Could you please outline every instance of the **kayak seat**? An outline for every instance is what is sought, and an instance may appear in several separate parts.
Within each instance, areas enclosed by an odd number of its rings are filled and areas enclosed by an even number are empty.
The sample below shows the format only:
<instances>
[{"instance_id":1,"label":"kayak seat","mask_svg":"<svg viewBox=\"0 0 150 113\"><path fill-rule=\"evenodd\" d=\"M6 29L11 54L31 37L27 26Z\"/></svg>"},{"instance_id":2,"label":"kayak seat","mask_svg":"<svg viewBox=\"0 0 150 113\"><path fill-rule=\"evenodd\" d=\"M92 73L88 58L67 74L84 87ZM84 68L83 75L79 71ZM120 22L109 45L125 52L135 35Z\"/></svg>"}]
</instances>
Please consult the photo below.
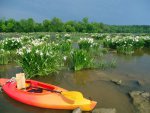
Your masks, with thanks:
<instances>
[{"instance_id":1,"label":"kayak seat","mask_svg":"<svg viewBox=\"0 0 150 113\"><path fill-rule=\"evenodd\" d=\"M27 81L26 82L26 92L39 93L41 93L46 90L47 91L49 91L50 89L50 91L55 89L55 87L50 85L48 85L41 83L33 81L29 81L31 80Z\"/></svg>"},{"instance_id":2,"label":"kayak seat","mask_svg":"<svg viewBox=\"0 0 150 113\"><path fill-rule=\"evenodd\" d=\"M43 91L43 89L41 88L34 88L27 91L27 92L40 93L44 92Z\"/></svg>"}]
</instances>

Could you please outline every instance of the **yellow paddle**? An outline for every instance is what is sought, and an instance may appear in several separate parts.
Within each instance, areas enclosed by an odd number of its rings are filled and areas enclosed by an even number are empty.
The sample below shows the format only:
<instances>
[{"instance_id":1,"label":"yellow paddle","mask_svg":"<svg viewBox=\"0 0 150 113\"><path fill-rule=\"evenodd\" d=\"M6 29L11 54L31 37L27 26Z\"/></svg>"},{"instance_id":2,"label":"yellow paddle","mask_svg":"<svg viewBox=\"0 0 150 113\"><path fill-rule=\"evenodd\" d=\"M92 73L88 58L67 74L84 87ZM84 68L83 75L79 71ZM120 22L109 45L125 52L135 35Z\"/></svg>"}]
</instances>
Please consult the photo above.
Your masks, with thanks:
<instances>
[{"instance_id":1,"label":"yellow paddle","mask_svg":"<svg viewBox=\"0 0 150 113\"><path fill-rule=\"evenodd\" d=\"M65 91L60 93L66 98L72 101L70 103L75 104L79 105L78 104L82 105L83 104L87 104L87 105L91 103L91 101L87 99L84 99L84 98L81 92L75 91Z\"/></svg>"},{"instance_id":2,"label":"yellow paddle","mask_svg":"<svg viewBox=\"0 0 150 113\"><path fill-rule=\"evenodd\" d=\"M78 105L87 104L87 105L91 103L91 101L87 99L84 99L83 94L81 92L75 91L59 91L46 89L44 90L50 91L56 93L58 93L62 95L67 99L70 101L67 101L71 104L77 104ZM89 106L86 106L86 109L89 109Z\"/></svg>"},{"instance_id":3,"label":"yellow paddle","mask_svg":"<svg viewBox=\"0 0 150 113\"><path fill-rule=\"evenodd\" d=\"M67 98L74 101L82 101L84 98L81 92L75 91L65 91L60 93L62 94L62 95Z\"/></svg>"},{"instance_id":4,"label":"yellow paddle","mask_svg":"<svg viewBox=\"0 0 150 113\"><path fill-rule=\"evenodd\" d=\"M62 95L66 98L74 102L77 102L78 100L78 102L83 100L84 98L82 93L77 91L61 91L53 90L45 88L41 88L42 90L46 90L51 92L58 93ZM29 86L31 85L26 83L26 87L31 87ZM38 87L32 87L35 88L40 88Z\"/></svg>"},{"instance_id":5,"label":"yellow paddle","mask_svg":"<svg viewBox=\"0 0 150 113\"><path fill-rule=\"evenodd\" d=\"M59 93L65 97L66 98L70 100L76 102L74 101L78 101L78 102L83 100L84 98L82 93L77 91L59 91L46 89L44 87L44 90L51 91L52 92Z\"/></svg>"}]
</instances>

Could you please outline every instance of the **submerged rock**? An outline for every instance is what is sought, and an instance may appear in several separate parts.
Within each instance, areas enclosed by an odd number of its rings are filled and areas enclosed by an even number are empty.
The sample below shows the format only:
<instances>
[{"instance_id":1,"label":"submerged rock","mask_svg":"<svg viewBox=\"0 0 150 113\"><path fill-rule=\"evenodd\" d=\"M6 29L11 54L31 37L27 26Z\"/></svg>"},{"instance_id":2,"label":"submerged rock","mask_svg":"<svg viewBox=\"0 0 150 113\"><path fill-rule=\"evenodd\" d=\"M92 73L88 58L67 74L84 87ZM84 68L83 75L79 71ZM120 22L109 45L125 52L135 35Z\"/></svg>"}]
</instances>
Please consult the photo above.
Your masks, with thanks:
<instances>
[{"instance_id":1,"label":"submerged rock","mask_svg":"<svg viewBox=\"0 0 150 113\"><path fill-rule=\"evenodd\" d=\"M133 102L134 105L138 113L150 113L150 92L138 91L133 91L129 93L132 98Z\"/></svg>"},{"instance_id":2,"label":"submerged rock","mask_svg":"<svg viewBox=\"0 0 150 113\"><path fill-rule=\"evenodd\" d=\"M72 113L82 113L82 110L79 108L77 108L73 110Z\"/></svg>"},{"instance_id":3,"label":"submerged rock","mask_svg":"<svg viewBox=\"0 0 150 113\"><path fill-rule=\"evenodd\" d=\"M137 81L139 85L139 86L143 86L144 85L144 81L139 80Z\"/></svg>"},{"instance_id":4,"label":"submerged rock","mask_svg":"<svg viewBox=\"0 0 150 113\"><path fill-rule=\"evenodd\" d=\"M114 83L117 85L121 85L122 84L122 80L118 80L114 79L110 81Z\"/></svg>"},{"instance_id":5,"label":"submerged rock","mask_svg":"<svg viewBox=\"0 0 150 113\"><path fill-rule=\"evenodd\" d=\"M91 112L94 113L116 113L116 109L114 108L98 108L96 109L95 109Z\"/></svg>"}]
</instances>

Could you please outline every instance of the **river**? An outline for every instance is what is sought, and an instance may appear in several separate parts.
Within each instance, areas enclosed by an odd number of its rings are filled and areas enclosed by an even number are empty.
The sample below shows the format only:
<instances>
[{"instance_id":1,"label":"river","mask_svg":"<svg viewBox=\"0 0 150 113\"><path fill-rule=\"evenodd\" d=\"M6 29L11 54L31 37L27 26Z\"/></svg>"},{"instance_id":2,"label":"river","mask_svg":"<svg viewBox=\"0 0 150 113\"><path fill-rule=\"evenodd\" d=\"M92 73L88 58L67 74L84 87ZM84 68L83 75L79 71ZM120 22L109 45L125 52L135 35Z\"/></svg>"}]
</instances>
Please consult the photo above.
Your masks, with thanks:
<instances>
[{"instance_id":1,"label":"river","mask_svg":"<svg viewBox=\"0 0 150 113\"><path fill-rule=\"evenodd\" d=\"M33 79L48 83L54 84L67 89L70 90L77 90L83 93L87 98L90 97L94 100L98 102L96 108L116 108L117 112L118 113L136 113L130 97L128 93L135 90L148 91L150 91L150 50L148 49L144 49L146 50L136 52L134 55L121 55L114 53L108 55L108 59L112 57L116 59L117 65L116 63L116 68L103 70L99 69L91 70L85 70L74 72L65 70L60 72L59 74L51 75L47 77L43 77L33 78ZM3 113L13 113L11 112L20 113L71 113L71 111L61 110L53 110L34 107L23 104L14 100L10 98L3 92L1 92L0 95L0 112ZM0 78L10 78L19 72L22 72L22 69L14 64L11 64L7 65L0 65ZM121 81L121 85L118 85L111 81L113 80L117 81Z\"/></svg>"}]
</instances>

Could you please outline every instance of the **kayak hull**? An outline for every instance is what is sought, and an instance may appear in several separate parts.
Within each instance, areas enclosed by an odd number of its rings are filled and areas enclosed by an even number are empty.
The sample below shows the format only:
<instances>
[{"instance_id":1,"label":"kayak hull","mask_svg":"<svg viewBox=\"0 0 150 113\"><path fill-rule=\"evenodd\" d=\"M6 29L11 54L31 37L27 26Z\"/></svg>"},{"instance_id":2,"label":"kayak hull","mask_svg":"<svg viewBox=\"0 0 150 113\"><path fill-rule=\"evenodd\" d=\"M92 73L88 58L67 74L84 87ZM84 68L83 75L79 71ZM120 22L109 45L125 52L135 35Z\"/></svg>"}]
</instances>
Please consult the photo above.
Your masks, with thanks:
<instances>
[{"instance_id":1,"label":"kayak hull","mask_svg":"<svg viewBox=\"0 0 150 113\"><path fill-rule=\"evenodd\" d=\"M0 79L0 84L2 87L2 88L6 94L15 100L16 100L25 104L27 104L33 106L44 108L57 109L65 109L72 110L77 108L81 108L84 111L90 111L96 106L97 102L88 100L89 99L83 98L85 99L81 102L74 102L71 100L63 96L62 94L45 90L44 89L41 93L29 92L26 90L18 90L16 87L16 82L8 82L7 83L8 79ZM31 84L33 85L31 86L40 87L46 89L54 90L59 91L67 91L67 90L54 85L44 83L33 80L26 80L26 83Z\"/></svg>"}]
</instances>

